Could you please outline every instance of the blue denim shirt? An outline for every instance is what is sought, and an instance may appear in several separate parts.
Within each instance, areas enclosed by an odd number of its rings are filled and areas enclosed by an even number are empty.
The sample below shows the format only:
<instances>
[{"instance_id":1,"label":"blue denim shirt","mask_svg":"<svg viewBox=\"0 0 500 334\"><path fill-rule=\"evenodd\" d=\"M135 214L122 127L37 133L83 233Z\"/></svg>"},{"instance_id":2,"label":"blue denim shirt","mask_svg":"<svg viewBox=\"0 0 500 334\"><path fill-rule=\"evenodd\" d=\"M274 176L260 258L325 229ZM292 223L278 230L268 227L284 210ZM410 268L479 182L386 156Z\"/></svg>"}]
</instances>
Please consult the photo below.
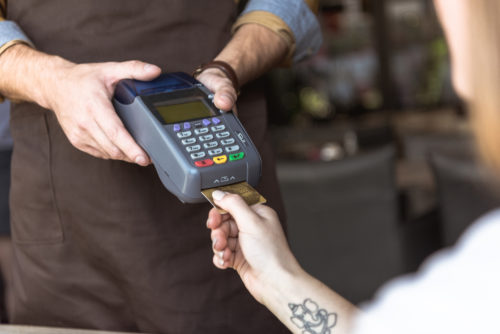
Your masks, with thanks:
<instances>
[{"instance_id":1,"label":"blue denim shirt","mask_svg":"<svg viewBox=\"0 0 500 334\"><path fill-rule=\"evenodd\" d=\"M293 57L295 63L316 53L322 44L322 35L318 20L307 4L302 0L250 0L241 15L243 15L252 11L267 11L281 18L287 24L294 34L296 47Z\"/></svg>"}]
</instances>

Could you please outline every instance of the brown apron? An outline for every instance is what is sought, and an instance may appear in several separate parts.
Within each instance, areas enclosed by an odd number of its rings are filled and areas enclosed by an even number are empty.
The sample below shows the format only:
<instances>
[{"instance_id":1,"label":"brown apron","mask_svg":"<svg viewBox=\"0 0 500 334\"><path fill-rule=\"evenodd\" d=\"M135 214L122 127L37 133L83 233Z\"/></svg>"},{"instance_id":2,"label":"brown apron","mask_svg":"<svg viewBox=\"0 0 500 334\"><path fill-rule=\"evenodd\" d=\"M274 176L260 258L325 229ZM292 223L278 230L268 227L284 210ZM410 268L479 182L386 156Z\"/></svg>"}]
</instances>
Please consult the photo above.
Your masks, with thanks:
<instances>
[{"instance_id":1,"label":"brown apron","mask_svg":"<svg viewBox=\"0 0 500 334\"><path fill-rule=\"evenodd\" d=\"M97 159L78 151L69 143L52 112L31 104L23 103L13 106L11 128L14 139L11 200L13 237L15 245L15 300L10 311L12 322L22 324L159 333L278 333L286 331L271 314L250 297L234 271L213 268L210 238L205 223L210 204L183 204L163 187L152 166L145 168L122 162ZM8 10L8 18L18 22L41 51L61 56L77 63L132 60L137 59L157 64L165 71L191 71L199 64L213 58L223 47L230 37L229 30L236 16L235 0L42 0L10 0ZM266 135L266 114L264 96L254 84L244 88L238 104L241 119L261 152L263 160L263 175L259 189L269 200L270 205L283 212L274 170L274 163Z\"/></svg>"}]
</instances>

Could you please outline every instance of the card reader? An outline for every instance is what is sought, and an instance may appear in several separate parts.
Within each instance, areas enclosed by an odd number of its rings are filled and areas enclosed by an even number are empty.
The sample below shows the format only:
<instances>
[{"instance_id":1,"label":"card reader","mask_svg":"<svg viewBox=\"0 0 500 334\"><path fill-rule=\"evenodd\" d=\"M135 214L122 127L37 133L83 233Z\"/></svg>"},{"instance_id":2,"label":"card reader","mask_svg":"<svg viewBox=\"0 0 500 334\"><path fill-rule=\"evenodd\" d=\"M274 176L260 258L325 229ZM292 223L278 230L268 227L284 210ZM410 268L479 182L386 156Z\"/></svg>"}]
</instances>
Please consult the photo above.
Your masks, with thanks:
<instances>
[{"instance_id":1,"label":"card reader","mask_svg":"<svg viewBox=\"0 0 500 334\"><path fill-rule=\"evenodd\" d=\"M117 113L135 140L149 155L164 186L184 203L195 203L204 201L201 190L243 182L256 186L261 176L261 158L256 148L237 117L231 112L222 112L213 103L213 94L197 80L185 73L177 72L161 74L157 79L148 82L129 79L121 80L116 86L113 103Z\"/></svg>"}]
</instances>

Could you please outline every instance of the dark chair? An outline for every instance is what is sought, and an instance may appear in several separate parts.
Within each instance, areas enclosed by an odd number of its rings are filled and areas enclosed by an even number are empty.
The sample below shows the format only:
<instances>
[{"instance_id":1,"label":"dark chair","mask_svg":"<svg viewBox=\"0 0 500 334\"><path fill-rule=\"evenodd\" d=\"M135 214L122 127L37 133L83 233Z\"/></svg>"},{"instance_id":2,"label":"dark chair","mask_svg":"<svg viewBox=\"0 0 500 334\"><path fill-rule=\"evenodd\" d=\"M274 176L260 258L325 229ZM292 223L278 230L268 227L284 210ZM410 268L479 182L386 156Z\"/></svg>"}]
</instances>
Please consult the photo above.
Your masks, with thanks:
<instances>
[{"instance_id":1,"label":"dark chair","mask_svg":"<svg viewBox=\"0 0 500 334\"><path fill-rule=\"evenodd\" d=\"M482 215L495 208L500 206L500 197L498 192L494 190L494 186L498 187L498 183L493 176L489 174L487 170L477 162L472 153L462 151L458 152L448 151L435 151L430 156L430 161L435 178L437 186L440 219L441 223L441 232L445 246L453 245L467 227Z\"/></svg>"},{"instance_id":2,"label":"dark chair","mask_svg":"<svg viewBox=\"0 0 500 334\"><path fill-rule=\"evenodd\" d=\"M398 199L394 177L394 150L391 146L330 163L308 162L278 163L278 172L288 217L289 238L292 250L305 269L351 301L358 302L371 298L376 289L384 282L403 271L401 248L398 227Z\"/></svg>"}]
</instances>

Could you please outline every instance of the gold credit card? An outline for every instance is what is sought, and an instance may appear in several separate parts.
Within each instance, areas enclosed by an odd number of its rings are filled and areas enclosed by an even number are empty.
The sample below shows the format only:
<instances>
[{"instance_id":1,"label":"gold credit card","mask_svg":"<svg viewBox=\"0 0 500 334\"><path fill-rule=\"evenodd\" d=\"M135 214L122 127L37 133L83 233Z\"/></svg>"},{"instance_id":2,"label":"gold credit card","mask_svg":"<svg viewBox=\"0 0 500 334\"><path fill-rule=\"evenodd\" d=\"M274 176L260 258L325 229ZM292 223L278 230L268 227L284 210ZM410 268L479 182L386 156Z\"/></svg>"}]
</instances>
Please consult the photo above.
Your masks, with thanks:
<instances>
[{"instance_id":1,"label":"gold credit card","mask_svg":"<svg viewBox=\"0 0 500 334\"><path fill-rule=\"evenodd\" d=\"M212 197L212 193L216 190L224 191L224 192L236 194L240 195L249 206L260 203L266 203L266 199L251 186L246 182L241 182L239 183L217 187L202 190L201 192L206 199L222 214L227 212L219 207L215 204Z\"/></svg>"}]
</instances>

